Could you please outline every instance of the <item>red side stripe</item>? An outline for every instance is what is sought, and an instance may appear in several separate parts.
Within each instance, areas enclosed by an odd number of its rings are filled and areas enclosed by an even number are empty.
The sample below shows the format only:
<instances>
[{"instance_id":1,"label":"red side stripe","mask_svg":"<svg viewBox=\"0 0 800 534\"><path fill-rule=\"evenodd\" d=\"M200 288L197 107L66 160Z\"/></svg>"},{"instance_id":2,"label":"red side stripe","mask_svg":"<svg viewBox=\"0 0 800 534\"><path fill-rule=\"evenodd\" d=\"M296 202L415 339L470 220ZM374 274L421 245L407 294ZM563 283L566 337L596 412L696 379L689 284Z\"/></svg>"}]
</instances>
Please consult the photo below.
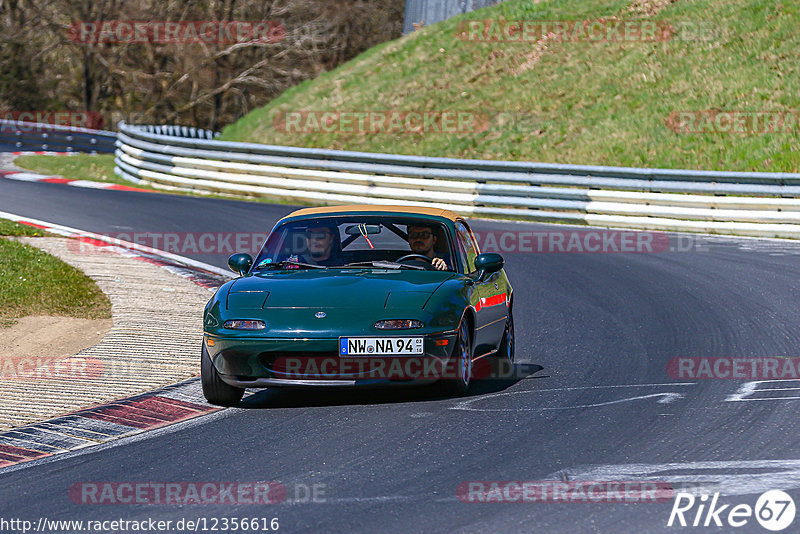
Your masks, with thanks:
<instances>
[{"instance_id":1,"label":"red side stripe","mask_svg":"<svg viewBox=\"0 0 800 534\"><path fill-rule=\"evenodd\" d=\"M507 299L507 293L501 293L503 294L493 296L486 299L480 299L476 306L476 311L480 311L484 307L489 307L506 303Z\"/></svg>"},{"instance_id":2,"label":"red side stripe","mask_svg":"<svg viewBox=\"0 0 800 534\"><path fill-rule=\"evenodd\" d=\"M493 296L484 300L483 302L483 306L493 306L506 303L506 294L504 293L502 294Z\"/></svg>"}]
</instances>

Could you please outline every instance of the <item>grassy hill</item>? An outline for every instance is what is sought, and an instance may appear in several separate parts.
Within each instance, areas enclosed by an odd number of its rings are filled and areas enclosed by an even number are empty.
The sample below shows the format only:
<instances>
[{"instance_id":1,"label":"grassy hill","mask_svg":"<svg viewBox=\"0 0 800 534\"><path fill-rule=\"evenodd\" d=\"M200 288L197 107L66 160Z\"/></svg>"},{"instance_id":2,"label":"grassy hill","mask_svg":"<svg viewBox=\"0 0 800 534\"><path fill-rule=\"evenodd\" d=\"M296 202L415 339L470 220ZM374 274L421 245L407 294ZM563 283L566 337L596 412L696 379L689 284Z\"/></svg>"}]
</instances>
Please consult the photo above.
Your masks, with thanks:
<instances>
[{"instance_id":1,"label":"grassy hill","mask_svg":"<svg viewBox=\"0 0 800 534\"><path fill-rule=\"evenodd\" d=\"M800 2L767 0L606 0L598 3L581 0L508 0L502 4L424 28L398 40L375 47L337 69L294 88L224 130L223 140L434 156L676 168L798 172L800 168L800 125L784 125L789 132L743 133L681 133L669 128L668 118L676 112L713 110L755 112L790 112L800 109L800 63L796 54L800 47ZM679 30L666 39L619 42L549 38L514 42L479 42L463 38L465 20L590 21L614 18L626 21L650 21ZM327 111L398 113L421 112L462 112L480 118L481 127L464 127L456 133L365 132L350 126L331 133L306 122L308 112L314 118ZM288 131L280 125L287 113L304 115L303 132ZM691 38L685 28L703 28L702 38Z\"/></svg>"}]
</instances>

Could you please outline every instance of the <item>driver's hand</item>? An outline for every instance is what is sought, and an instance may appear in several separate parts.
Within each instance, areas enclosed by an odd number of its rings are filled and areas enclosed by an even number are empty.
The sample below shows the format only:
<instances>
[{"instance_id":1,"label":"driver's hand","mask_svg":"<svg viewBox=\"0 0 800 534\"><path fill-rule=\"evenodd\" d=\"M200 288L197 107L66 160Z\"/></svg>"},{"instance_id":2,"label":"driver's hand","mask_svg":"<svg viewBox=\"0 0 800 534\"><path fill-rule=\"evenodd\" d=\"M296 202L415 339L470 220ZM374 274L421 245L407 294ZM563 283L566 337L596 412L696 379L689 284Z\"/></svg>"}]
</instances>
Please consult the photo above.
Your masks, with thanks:
<instances>
[{"instance_id":1,"label":"driver's hand","mask_svg":"<svg viewBox=\"0 0 800 534\"><path fill-rule=\"evenodd\" d=\"M447 270L447 265L445 261L441 258L433 258L431 262L432 265L438 270L442 271Z\"/></svg>"}]
</instances>

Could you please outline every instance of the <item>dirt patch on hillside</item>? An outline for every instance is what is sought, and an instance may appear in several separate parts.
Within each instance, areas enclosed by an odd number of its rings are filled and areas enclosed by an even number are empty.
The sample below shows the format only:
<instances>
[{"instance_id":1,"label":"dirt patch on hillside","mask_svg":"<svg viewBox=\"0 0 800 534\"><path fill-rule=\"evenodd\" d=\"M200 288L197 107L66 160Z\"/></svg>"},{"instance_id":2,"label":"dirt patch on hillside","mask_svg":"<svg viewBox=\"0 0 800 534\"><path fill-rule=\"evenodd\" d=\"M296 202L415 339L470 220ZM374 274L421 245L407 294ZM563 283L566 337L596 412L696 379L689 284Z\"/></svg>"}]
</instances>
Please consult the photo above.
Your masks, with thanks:
<instances>
[{"instance_id":1,"label":"dirt patch on hillside","mask_svg":"<svg viewBox=\"0 0 800 534\"><path fill-rule=\"evenodd\" d=\"M46 358L51 359L71 356L82 350L95 345L100 342L113 325L113 321L109 319L88 319L64 317L42 316L29 316L18 319L16 323L9 327L1 329L4 342L4 358Z\"/></svg>"}]
</instances>

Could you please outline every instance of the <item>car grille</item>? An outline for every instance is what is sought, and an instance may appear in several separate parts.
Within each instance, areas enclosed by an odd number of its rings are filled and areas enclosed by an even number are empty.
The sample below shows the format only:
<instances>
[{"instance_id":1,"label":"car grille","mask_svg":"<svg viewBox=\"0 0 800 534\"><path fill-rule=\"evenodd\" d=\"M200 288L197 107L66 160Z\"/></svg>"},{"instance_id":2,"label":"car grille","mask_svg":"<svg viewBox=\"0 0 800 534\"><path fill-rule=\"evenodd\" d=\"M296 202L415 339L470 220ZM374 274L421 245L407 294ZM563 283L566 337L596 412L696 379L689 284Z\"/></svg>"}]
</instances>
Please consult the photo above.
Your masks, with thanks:
<instances>
[{"instance_id":1,"label":"car grille","mask_svg":"<svg viewBox=\"0 0 800 534\"><path fill-rule=\"evenodd\" d=\"M258 357L259 362L276 378L290 378L306 380L313 379L328 379L332 378L314 374L304 374L298 377L297 368L305 369L309 368L308 364L312 360L318 364L327 359L338 359L339 356L337 352L327 351L299 351L297 352L267 352L261 353ZM289 368L294 371L288 377L284 376L287 371L287 365L294 366Z\"/></svg>"}]
</instances>

